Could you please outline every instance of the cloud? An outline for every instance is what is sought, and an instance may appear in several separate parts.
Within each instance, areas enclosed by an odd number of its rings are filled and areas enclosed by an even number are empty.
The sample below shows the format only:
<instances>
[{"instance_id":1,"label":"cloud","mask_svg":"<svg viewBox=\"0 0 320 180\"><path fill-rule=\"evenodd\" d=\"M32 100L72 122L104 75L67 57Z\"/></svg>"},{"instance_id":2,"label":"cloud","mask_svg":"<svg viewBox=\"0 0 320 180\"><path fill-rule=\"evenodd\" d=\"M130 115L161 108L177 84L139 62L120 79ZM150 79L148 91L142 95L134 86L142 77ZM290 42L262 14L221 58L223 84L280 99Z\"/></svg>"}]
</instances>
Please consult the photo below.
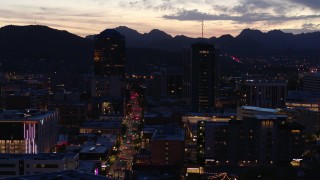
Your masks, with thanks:
<instances>
[{"instance_id":1,"label":"cloud","mask_svg":"<svg viewBox=\"0 0 320 180\"><path fill-rule=\"evenodd\" d=\"M218 14L227 14L230 16L237 15L237 16L254 14L253 15L265 14L264 15L262 15L266 17L266 13L274 16L284 16L289 12L293 10L293 8L295 8L298 6L293 6L289 4L285 1L273 0L238 0L238 3L235 3L234 6L220 5L212 5L212 11L213 11Z\"/></svg>"},{"instance_id":2,"label":"cloud","mask_svg":"<svg viewBox=\"0 0 320 180\"><path fill-rule=\"evenodd\" d=\"M284 15L287 10L288 4L285 3L281 1L263 0L240 0L238 5L235 6L230 9L230 12L235 13L241 14L245 14L255 12L271 12L267 10L271 10L275 13Z\"/></svg>"},{"instance_id":3,"label":"cloud","mask_svg":"<svg viewBox=\"0 0 320 180\"><path fill-rule=\"evenodd\" d=\"M282 22L296 20L312 19L316 18L320 18L320 15L308 15L292 16L276 15L272 15L268 13L247 13L240 15L219 14L219 15L212 14L200 12L196 9L192 10L183 10L175 14L168 15L164 15L163 18L166 19L185 21L198 21L205 20L209 21L226 20L245 23L252 23L261 21L278 22Z\"/></svg>"},{"instance_id":4,"label":"cloud","mask_svg":"<svg viewBox=\"0 0 320 180\"><path fill-rule=\"evenodd\" d=\"M149 9L157 11L162 11L176 9L178 8L173 7L172 2L169 0L162 0L157 2L157 1L155 2L147 0L141 0L139 1L130 1L129 4L131 8L136 8L140 10L145 9ZM123 0L120 4L121 7L128 7L127 2L123 2Z\"/></svg>"},{"instance_id":5,"label":"cloud","mask_svg":"<svg viewBox=\"0 0 320 180\"><path fill-rule=\"evenodd\" d=\"M311 30L316 30L320 28L320 24L306 23L302 25L301 28Z\"/></svg>"},{"instance_id":6,"label":"cloud","mask_svg":"<svg viewBox=\"0 0 320 180\"><path fill-rule=\"evenodd\" d=\"M301 4L312 9L319 10L320 8L320 1L318 0L289 0L292 2L299 4Z\"/></svg>"},{"instance_id":7,"label":"cloud","mask_svg":"<svg viewBox=\"0 0 320 180\"><path fill-rule=\"evenodd\" d=\"M252 11L256 9L263 9L268 8L272 6L273 5L268 2L263 0L240 0L238 5L232 7L231 10L232 11L238 13L246 13L250 11Z\"/></svg>"}]
</instances>

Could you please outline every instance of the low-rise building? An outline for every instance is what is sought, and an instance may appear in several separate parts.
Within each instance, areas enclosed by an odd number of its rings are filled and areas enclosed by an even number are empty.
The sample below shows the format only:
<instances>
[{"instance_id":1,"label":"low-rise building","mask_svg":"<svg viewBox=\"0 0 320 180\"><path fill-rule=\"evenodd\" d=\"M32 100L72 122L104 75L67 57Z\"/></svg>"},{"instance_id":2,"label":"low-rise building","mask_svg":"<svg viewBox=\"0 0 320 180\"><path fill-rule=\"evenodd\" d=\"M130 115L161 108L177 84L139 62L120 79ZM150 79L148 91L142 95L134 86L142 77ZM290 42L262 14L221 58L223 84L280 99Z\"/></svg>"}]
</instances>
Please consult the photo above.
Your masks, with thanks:
<instances>
[{"instance_id":1,"label":"low-rise building","mask_svg":"<svg viewBox=\"0 0 320 180\"><path fill-rule=\"evenodd\" d=\"M86 121L80 128L80 133L90 133L105 134L120 135L121 133L121 121Z\"/></svg>"},{"instance_id":2,"label":"low-rise building","mask_svg":"<svg viewBox=\"0 0 320 180\"><path fill-rule=\"evenodd\" d=\"M100 176L89 173L83 172L79 170L63 170L65 171L52 172L42 173L31 175L20 176L19 179L21 178L22 179L78 179L89 180L93 179L98 180L112 180L109 178L104 177L106 176ZM7 178L5 179L12 180L10 179L15 180L18 178L16 177L10 177L12 178Z\"/></svg>"},{"instance_id":3,"label":"low-rise building","mask_svg":"<svg viewBox=\"0 0 320 180\"><path fill-rule=\"evenodd\" d=\"M30 110L20 111L13 110L9 111L3 111L0 115L0 153L8 153L12 154L21 153L31 153L49 152L54 147L58 140L58 112L50 111L46 111L40 112L36 110Z\"/></svg>"},{"instance_id":4,"label":"low-rise building","mask_svg":"<svg viewBox=\"0 0 320 180\"><path fill-rule=\"evenodd\" d=\"M18 176L35 174L53 172L58 171L69 170L73 170L78 168L79 164L79 154L59 154L41 153L39 154L0 154L0 177Z\"/></svg>"},{"instance_id":5,"label":"low-rise building","mask_svg":"<svg viewBox=\"0 0 320 180\"><path fill-rule=\"evenodd\" d=\"M184 133L182 129L176 126L164 126L156 129L151 139L151 164L168 165L180 165L183 163L184 153Z\"/></svg>"},{"instance_id":6,"label":"low-rise building","mask_svg":"<svg viewBox=\"0 0 320 180\"><path fill-rule=\"evenodd\" d=\"M293 159L297 159L302 157L303 149L303 141L302 137L304 133L304 127L296 122L287 121L287 115L279 114L276 110L263 108L253 107L242 107L244 111L241 114L241 120L231 120L228 122L198 121L197 138L198 162L201 163L207 163L211 162L217 165L221 164L225 165L228 164L245 166L248 165L262 165L278 163L288 163Z\"/></svg>"}]
</instances>

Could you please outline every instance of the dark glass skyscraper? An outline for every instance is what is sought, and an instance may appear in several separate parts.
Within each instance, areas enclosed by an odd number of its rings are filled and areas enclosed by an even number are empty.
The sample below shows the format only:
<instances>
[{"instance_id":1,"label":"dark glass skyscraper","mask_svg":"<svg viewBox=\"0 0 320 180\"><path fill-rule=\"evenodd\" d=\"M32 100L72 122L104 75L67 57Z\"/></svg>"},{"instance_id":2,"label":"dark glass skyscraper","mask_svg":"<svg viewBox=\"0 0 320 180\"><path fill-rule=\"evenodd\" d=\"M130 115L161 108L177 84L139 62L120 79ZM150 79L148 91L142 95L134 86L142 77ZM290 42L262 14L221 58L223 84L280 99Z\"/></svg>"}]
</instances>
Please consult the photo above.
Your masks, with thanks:
<instances>
[{"instance_id":1,"label":"dark glass skyscraper","mask_svg":"<svg viewBox=\"0 0 320 180\"><path fill-rule=\"evenodd\" d=\"M125 37L115 30L113 29L107 29L105 30L95 37L94 44L94 71L95 75L109 76L113 76L114 75L119 76L119 75L123 77L125 76Z\"/></svg>"},{"instance_id":2,"label":"dark glass skyscraper","mask_svg":"<svg viewBox=\"0 0 320 180\"><path fill-rule=\"evenodd\" d=\"M217 53L215 48L213 44L201 43L196 43L191 46L191 49L184 50L184 80L183 85L184 91L184 95L186 99L190 104L193 111L200 112L208 112L212 111L215 106L217 96L218 86L218 78L217 57Z\"/></svg>"}]
</instances>

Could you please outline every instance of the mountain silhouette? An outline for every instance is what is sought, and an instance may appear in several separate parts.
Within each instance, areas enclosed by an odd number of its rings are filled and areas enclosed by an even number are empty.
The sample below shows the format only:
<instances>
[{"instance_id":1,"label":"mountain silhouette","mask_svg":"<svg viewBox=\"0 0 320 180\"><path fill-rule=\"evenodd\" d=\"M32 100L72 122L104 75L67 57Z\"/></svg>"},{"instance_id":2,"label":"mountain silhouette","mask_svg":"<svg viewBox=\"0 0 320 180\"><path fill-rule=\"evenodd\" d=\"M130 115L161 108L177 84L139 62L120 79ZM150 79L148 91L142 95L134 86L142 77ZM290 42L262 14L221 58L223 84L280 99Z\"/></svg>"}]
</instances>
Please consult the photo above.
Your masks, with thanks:
<instances>
[{"instance_id":1,"label":"mountain silhouette","mask_svg":"<svg viewBox=\"0 0 320 180\"><path fill-rule=\"evenodd\" d=\"M121 26L114 29L126 37L126 45L128 49L126 60L129 64L133 64L139 61L158 62L165 61L169 63L177 64L177 60L181 62L182 52L183 48L188 47L192 44L200 41L208 43L213 43L219 50L221 54L228 54L242 56L255 56L259 55L276 56L280 55L315 56L319 57L320 41L320 32L306 33L298 34L286 33L279 30L274 30L267 32L263 32L253 29L244 29L238 36L224 35L219 37L203 38L193 38L182 35L172 36L160 30L156 29L146 33L142 33L124 26ZM94 34L84 38L65 31L58 30L45 26L34 25L24 26L13 26L11 25L0 28L0 60L2 69L12 70L13 69L24 70L28 67L30 67L29 71L40 70L45 72L58 70L65 71L79 70L88 71L92 68L93 42Z\"/></svg>"},{"instance_id":2,"label":"mountain silhouette","mask_svg":"<svg viewBox=\"0 0 320 180\"><path fill-rule=\"evenodd\" d=\"M66 70L66 71L76 69L86 69L88 66L91 60L93 48L93 42L91 41L65 31L61 31L44 26L35 25L25 26L13 26L11 25L0 28L0 59L2 63L2 69L10 69L12 68L20 70L28 69L30 67L29 71L38 70L42 70L45 72L49 70L56 71L60 63L64 65L60 66Z\"/></svg>"},{"instance_id":3,"label":"mountain silhouette","mask_svg":"<svg viewBox=\"0 0 320 180\"><path fill-rule=\"evenodd\" d=\"M320 32L307 33L297 34L295 35L291 33L287 33L283 32L280 30L273 30L266 33L264 33L258 30L249 29L245 29L235 38L249 38L253 39L266 48L275 50L278 49L295 49L299 50L304 49L319 49L320 47Z\"/></svg>"},{"instance_id":4,"label":"mountain silhouette","mask_svg":"<svg viewBox=\"0 0 320 180\"><path fill-rule=\"evenodd\" d=\"M222 35L221 37L201 38L193 38L182 35L180 35L173 37L163 31L155 29L150 31L149 33L140 33L134 30L124 26L116 27L115 29L126 37L126 43L127 47L142 48L149 48L181 52L184 47L188 47L192 44L201 41L215 44L219 49L223 49L227 53L242 55L269 54L274 51L276 52L283 51L285 55L290 49L290 52L297 50L299 51L304 50L315 50L320 48L320 32L296 34L282 32L281 30L273 30L265 33L255 29L244 29L238 36L234 37L230 35Z\"/></svg>"},{"instance_id":5,"label":"mountain silhouette","mask_svg":"<svg viewBox=\"0 0 320 180\"><path fill-rule=\"evenodd\" d=\"M89 53L91 57L91 52L86 51L92 47L92 41L83 38L65 31L61 31L44 26L35 25L25 26L13 26L11 25L0 28L0 48L1 56L4 57L41 58L53 58L72 59L87 58Z\"/></svg>"}]
</instances>

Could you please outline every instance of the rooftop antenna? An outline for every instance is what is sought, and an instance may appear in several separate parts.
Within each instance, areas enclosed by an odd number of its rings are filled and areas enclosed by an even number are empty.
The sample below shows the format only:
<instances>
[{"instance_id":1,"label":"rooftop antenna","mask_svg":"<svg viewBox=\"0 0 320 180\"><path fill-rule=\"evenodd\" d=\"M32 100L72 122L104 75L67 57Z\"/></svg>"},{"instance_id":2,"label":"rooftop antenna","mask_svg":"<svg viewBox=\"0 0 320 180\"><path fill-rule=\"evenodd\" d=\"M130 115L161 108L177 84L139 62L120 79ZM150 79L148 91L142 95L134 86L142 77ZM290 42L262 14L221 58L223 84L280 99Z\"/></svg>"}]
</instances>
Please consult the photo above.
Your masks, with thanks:
<instances>
[{"instance_id":1,"label":"rooftop antenna","mask_svg":"<svg viewBox=\"0 0 320 180\"><path fill-rule=\"evenodd\" d=\"M202 36L201 36L203 40L203 36L204 26L204 21L202 19Z\"/></svg>"}]
</instances>

